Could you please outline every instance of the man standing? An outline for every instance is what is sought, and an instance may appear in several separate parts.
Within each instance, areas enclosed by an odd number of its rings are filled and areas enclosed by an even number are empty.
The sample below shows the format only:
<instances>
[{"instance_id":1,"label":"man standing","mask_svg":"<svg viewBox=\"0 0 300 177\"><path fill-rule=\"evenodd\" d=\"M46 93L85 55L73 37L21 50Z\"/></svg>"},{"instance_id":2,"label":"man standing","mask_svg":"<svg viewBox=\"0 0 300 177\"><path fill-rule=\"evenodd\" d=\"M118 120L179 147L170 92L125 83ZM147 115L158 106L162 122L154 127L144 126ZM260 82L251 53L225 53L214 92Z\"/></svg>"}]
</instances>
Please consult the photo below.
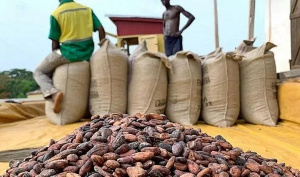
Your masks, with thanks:
<instances>
[{"instance_id":1,"label":"man standing","mask_svg":"<svg viewBox=\"0 0 300 177\"><path fill-rule=\"evenodd\" d=\"M170 0L161 0L162 4L167 8L163 14L163 30L165 38L165 52L168 57L175 54L179 51L183 50L182 43L182 37L181 35L184 30L189 27L191 23L195 20L195 17L190 13L182 8L181 6L177 5L170 5ZM180 15L181 13L188 18L188 21L184 27L180 30L179 29L180 19Z\"/></svg>"},{"instance_id":2,"label":"man standing","mask_svg":"<svg viewBox=\"0 0 300 177\"><path fill-rule=\"evenodd\" d=\"M77 3L72 0L59 0L60 4L58 8L53 12L50 18L50 32L49 37L52 41L52 53L49 54L36 69L34 73L34 77L41 89L43 94L46 99L52 99L54 103L54 112L58 114L61 110L61 103L63 99L63 93L53 86L52 75L55 70L58 66L72 62L89 60L94 50L94 43L92 37L93 31L99 31L99 40L105 39L105 31L100 21L99 20L90 8Z\"/></svg>"}]
</instances>

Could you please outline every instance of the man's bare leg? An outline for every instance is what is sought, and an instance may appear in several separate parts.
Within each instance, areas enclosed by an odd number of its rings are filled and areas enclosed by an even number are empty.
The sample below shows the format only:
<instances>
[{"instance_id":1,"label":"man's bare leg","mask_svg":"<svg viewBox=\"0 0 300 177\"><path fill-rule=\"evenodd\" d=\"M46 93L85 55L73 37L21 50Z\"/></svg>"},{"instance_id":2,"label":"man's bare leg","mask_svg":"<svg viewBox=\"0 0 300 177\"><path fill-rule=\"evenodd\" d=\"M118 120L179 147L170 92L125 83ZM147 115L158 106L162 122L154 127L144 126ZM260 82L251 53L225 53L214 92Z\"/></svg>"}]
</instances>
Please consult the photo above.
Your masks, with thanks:
<instances>
[{"instance_id":1,"label":"man's bare leg","mask_svg":"<svg viewBox=\"0 0 300 177\"><path fill-rule=\"evenodd\" d=\"M61 110L61 104L63 100L63 93L59 91L59 92L56 93L52 95L52 100L54 104L54 108L53 109L54 113L58 114Z\"/></svg>"}]
</instances>

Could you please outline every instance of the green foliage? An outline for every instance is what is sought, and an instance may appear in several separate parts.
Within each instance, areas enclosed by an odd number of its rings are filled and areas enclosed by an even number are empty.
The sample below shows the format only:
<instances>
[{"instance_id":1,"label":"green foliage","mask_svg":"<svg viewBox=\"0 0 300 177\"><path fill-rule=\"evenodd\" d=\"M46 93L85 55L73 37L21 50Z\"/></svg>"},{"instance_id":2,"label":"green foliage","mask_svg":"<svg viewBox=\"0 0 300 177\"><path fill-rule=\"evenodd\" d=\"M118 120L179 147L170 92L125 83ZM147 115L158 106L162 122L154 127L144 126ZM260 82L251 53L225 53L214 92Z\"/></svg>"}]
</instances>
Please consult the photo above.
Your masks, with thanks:
<instances>
[{"instance_id":1,"label":"green foliage","mask_svg":"<svg viewBox=\"0 0 300 177\"><path fill-rule=\"evenodd\" d=\"M13 70L0 72L0 98L27 98L26 93L32 91L36 90L39 88L37 84L33 78L33 73L30 71L25 70L27 69L11 69Z\"/></svg>"}]
</instances>

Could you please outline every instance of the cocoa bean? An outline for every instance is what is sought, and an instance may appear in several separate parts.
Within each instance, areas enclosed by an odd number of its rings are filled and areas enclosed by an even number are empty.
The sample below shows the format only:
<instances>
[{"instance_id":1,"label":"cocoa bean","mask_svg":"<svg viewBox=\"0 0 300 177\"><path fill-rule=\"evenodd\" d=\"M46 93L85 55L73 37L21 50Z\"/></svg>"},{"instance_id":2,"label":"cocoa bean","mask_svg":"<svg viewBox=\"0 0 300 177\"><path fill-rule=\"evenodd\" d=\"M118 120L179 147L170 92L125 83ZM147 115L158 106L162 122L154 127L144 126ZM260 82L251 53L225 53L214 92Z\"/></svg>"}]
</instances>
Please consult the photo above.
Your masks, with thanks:
<instances>
[{"instance_id":1,"label":"cocoa bean","mask_svg":"<svg viewBox=\"0 0 300 177\"><path fill-rule=\"evenodd\" d=\"M50 162L45 164L45 168L48 169L62 169L68 166L68 161L66 160L54 160Z\"/></svg>"},{"instance_id":2,"label":"cocoa bean","mask_svg":"<svg viewBox=\"0 0 300 177\"><path fill-rule=\"evenodd\" d=\"M127 173L129 177L146 177L147 175L147 171L140 167L128 167L126 170Z\"/></svg>"},{"instance_id":3,"label":"cocoa bean","mask_svg":"<svg viewBox=\"0 0 300 177\"><path fill-rule=\"evenodd\" d=\"M107 160L104 164L105 166L109 168L114 170L115 169L120 167L120 164L115 160Z\"/></svg>"},{"instance_id":4,"label":"cocoa bean","mask_svg":"<svg viewBox=\"0 0 300 177\"><path fill-rule=\"evenodd\" d=\"M79 173L80 176L85 176L92 168L93 167L93 163L91 159L89 160L87 160L84 165L80 168Z\"/></svg>"},{"instance_id":5,"label":"cocoa bean","mask_svg":"<svg viewBox=\"0 0 300 177\"><path fill-rule=\"evenodd\" d=\"M197 177L209 176L210 175L212 171L211 168L206 168L202 170L197 174Z\"/></svg>"}]
</instances>

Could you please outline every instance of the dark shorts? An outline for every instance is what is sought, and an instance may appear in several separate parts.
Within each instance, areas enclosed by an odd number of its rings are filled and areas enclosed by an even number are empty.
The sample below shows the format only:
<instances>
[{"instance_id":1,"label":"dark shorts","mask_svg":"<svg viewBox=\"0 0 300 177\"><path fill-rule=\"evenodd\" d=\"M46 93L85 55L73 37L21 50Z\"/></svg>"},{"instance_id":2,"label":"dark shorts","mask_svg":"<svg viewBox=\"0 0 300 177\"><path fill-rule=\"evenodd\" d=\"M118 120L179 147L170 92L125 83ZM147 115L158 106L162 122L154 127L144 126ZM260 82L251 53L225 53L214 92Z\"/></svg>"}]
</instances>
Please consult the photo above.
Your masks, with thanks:
<instances>
[{"instance_id":1,"label":"dark shorts","mask_svg":"<svg viewBox=\"0 0 300 177\"><path fill-rule=\"evenodd\" d=\"M175 54L179 51L182 51L183 50L182 41L182 36L178 37L169 36L165 36L165 52L167 57L168 55L168 57Z\"/></svg>"}]
</instances>

